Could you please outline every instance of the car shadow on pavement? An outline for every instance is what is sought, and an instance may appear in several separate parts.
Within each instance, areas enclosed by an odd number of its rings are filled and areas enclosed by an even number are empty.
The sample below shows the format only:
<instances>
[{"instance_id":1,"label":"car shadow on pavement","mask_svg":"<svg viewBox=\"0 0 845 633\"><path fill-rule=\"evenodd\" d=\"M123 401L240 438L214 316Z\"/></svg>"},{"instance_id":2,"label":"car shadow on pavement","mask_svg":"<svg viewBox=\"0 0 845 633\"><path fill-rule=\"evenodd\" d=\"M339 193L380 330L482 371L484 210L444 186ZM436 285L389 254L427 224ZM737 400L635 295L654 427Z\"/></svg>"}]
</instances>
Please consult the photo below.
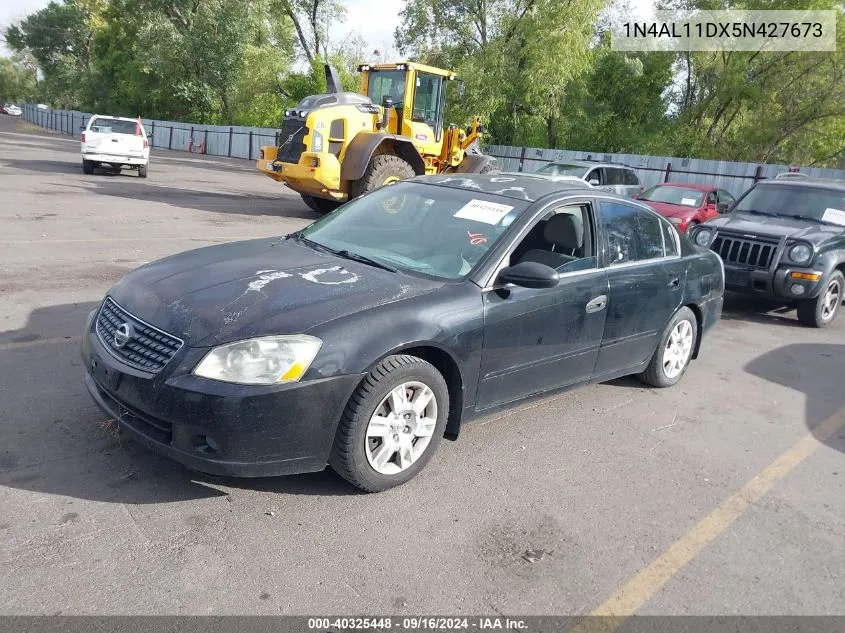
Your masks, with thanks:
<instances>
[{"instance_id":1,"label":"car shadow on pavement","mask_svg":"<svg viewBox=\"0 0 845 633\"><path fill-rule=\"evenodd\" d=\"M81 159L75 162L52 160L34 160L12 159L4 158L0 160L6 168L28 172L51 173L49 174L62 173L70 173L82 175L82 170Z\"/></svg>"},{"instance_id":2,"label":"car shadow on pavement","mask_svg":"<svg viewBox=\"0 0 845 633\"><path fill-rule=\"evenodd\" d=\"M307 208L299 197L283 196L264 196L252 194L231 194L157 185L143 180L136 183L104 179L100 181L91 181L91 185L87 189L92 193L119 198L140 200L167 204L178 207L217 213L251 216L263 215L313 220L321 216Z\"/></svg>"},{"instance_id":3,"label":"car shadow on pavement","mask_svg":"<svg viewBox=\"0 0 845 633\"><path fill-rule=\"evenodd\" d=\"M326 496L356 494L356 490L331 471L279 478L235 480L194 473L136 443L120 433L92 401L83 384L84 371L80 357L80 339L87 315L98 303L85 302L34 309L23 327L0 332L0 382L3 386L0 406L0 486L36 492L111 503L152 504L220 497L228 494L215 486L281 493Z\"/></svg>"},{"instance_id":4,"label":"car shadow on pavement","mask_svg":"<svg viewBox=\"0 0 845 633\"><path fill-rule=\"evenodd\" d=\"M774 324L799 327L805 327L797 319L795 306L762 298L752 297L736 293L726 292L722 319L729 321L743 321L764 324Z\"/></svg>"},{"instance_id":5,"label":"car shadow on pavement","mask_svg":"<svg viewBox=\"0 0 845 633\"><path fill-rule=\"evenodd\" d=\"M837 415L841 418L845 413L845 390L843 382L843 368L845 364L845 344L795 343L767 352L745 365L744 370L752 375L794 390L797 398L800 394L805 400L805 425L820 441L837 450L845 453L845 427L841 427L829 437L820 436L816 433L826 421Z\"/></svg>"}]
</instances>

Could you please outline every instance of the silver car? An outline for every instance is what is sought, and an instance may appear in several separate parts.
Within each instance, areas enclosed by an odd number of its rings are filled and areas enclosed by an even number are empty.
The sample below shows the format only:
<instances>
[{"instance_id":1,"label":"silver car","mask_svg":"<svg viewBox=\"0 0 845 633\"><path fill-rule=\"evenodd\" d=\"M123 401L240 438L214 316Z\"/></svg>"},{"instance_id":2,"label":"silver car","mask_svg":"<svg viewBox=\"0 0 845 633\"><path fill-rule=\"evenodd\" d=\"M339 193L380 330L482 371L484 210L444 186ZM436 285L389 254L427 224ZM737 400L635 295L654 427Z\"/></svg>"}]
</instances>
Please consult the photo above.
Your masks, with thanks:
<instances>
[{"instance_id":1,"label":"silver car","mask_svg":"<svg viewBox=\"0 0 845 633\"><path fill-rule=\"evenodd\" d=\"M575 177L587 182L595 188L628 197L630 197L644 190L634 169L625 165L574 160L570 161L550 162L535 173L551 177Z\"/></svg>"}]
</instances>

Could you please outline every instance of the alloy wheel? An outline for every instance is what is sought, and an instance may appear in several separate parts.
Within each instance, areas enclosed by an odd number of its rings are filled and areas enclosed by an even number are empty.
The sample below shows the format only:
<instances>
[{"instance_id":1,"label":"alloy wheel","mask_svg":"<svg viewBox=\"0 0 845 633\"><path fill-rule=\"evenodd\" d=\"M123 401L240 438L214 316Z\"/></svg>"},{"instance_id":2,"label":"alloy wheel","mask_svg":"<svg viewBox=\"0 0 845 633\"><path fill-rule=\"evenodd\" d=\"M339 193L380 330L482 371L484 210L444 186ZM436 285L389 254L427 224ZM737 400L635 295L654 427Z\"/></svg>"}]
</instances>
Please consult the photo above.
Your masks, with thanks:
<instances>
[{"instance_id":1,"label":"alloy wheel","mask_svg":"<svg viewBox=\"0 0 845 633\"><path fill-rule=\"evenodd\" d=\"M663 371L667 378L673 379L683 371L687 364L691 355L693 342L693 326L688 320L680 320L673 328L666 343L663 354Z\"/></svg>"},{"instance_id":2,"label":"alloy wheel","mask_svg":"<svg viewBox=\"0 0 845 633\"><path fill-rule=\"evenodd\" d=\"M421 382L411 381L400 384L393 389L381 400L367 426L365 442L365 452L368 463L378 474L393 475L408 469L424 453L431 440L436 426L438 413L437 400L431 388Z\"/></svg>"}]
</instances>

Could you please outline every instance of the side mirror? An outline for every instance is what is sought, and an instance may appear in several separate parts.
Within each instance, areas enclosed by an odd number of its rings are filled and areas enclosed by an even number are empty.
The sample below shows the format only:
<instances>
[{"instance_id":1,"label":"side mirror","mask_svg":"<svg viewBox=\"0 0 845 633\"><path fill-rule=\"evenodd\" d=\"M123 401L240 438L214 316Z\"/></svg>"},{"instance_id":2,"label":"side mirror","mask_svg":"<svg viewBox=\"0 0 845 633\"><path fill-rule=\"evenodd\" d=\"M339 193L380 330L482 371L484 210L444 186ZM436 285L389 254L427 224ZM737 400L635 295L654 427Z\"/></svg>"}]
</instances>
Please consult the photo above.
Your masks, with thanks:
<instances>
[{"instance_id":1,"label":"side mirror","mask_svg":"<svg viewBox=\"0 0 845 633\"><path fill-rule=\"evenodd\" d=\"M591 185L594 186L599 186L600 184L599 180L597 179L591 179L587 182Z\"/></svg>"},{"instance_id":2,"label":"side mirror","mask_svg":"<svg viewBox=\"0 0 845 633\"><path fill-rule=\"evenodd\" d=\"M546 265L535 262L522 262L513 266L502 269L499 275L499 279L504 282L527 288L550 288L556 286L559 280L559 276L556 270Z\"/></svg>"},{"instance_id":3,"label":"side mirror","mask_svg":"<svg viewBox=\"0 0 845 633\"><path fill-rule=\"evenodd\" d=\"M730 203L720 203L717 205L717 209L718 213L723 214L728 213L731 207Z\"/></svg>"},{"instance_id":4,"label":"side mirror","mask_svg":"<svg viewBox=\"0 0 845 633\"><path fill-rule=\"evenodd\" d=\"M639 199L639 194L638 192L634 192L631 196L632 199Z\"/></svg>"}]
</instances>

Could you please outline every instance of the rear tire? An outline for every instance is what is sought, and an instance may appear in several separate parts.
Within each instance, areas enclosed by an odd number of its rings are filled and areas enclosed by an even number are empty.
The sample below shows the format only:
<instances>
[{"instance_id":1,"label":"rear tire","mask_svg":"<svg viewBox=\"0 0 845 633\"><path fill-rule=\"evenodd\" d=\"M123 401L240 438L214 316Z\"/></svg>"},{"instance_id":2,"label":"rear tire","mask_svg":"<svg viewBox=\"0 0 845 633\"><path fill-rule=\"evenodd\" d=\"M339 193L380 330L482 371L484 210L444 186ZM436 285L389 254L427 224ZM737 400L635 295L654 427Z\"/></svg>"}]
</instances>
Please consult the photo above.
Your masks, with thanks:
<instances>
[{"instance_id":1,"label":"rear tire","mask_svg":"<svg viewBox=\"0 0 845 633\"><path fill-rule=\"evenodd\" d=\"M301 198L310 209L321 214L327 214L339 207L342 203L338 201L315 197L307 194L301 193Z\"/></svg>"},{"instance_id":2,"label":"rear tire","mask_svg":"<svg viewBox=\"0 0 845 633\"><path fill-rule=\"evenodd\" d=\"M806 299L797 302L797 312L798 320L803 324L810 327L821 328L827 327L834 320L840 309L845 291L845 276L840 270L835 270L830 276L825 287L815 299Z\"/></svg>"},{"instance_id":3,"label":"rear tire","mask_svg":"<svg viewBox=\"0 0 845 633\"><path fill-rule=\"evenodd\" d=\"M698 334L698 327L696 315L688 307L683 307L675 315L668 324L660 338L658 345L646 370L637 376L641 381L654 387L663 388L671 386L680 381L688 368L694 352Z\"/></svg>"},{"instance_id":4,"label":"rear tire","mask_svg":"<svg viewBox=\"0 0 845 633\"><path fill-rule=\"evenodd\" d=\"M403 484L418 474L436 452L444 433L449 411L449 391L444 378L434 366L418 357L406 355L392 355L380 362L361 383L351 397L342 416L328 462L339 475L360 489L369 492L378 492Z\"/></svg>"},{"instance_id":5,"label":"rear tire","mask_svg":"<svg viewBox=\"0 0 845 633\"><path fill-rule=\"evenodd\" d=\"M82 165L83 173L87 175L92 175L94 172L94 161L84 160L83 158Z\"/></svg>"},{"instance_id":6,"label":"rear tire","mask_svg":"<svg viewBox=\"0 0 845 633\"><path fill-rule=\"evenodd\" d=\"M398 156L390 154L380 154L372 158L360 180L352 182L350 189L351 197L357 197L386 185L415 176L416 172L408 162Z\"/></svg>"},{"instance_id":7,"label":"rear tire","mask_svg":"<svg viewBox=\"0 0 845 633\"><path fill-rule=\"evenodd\" d=\"M140 165L138 171L138 176L141 178L147 178L148 170L148 165Z\"/></svg>"}]
</instances>

